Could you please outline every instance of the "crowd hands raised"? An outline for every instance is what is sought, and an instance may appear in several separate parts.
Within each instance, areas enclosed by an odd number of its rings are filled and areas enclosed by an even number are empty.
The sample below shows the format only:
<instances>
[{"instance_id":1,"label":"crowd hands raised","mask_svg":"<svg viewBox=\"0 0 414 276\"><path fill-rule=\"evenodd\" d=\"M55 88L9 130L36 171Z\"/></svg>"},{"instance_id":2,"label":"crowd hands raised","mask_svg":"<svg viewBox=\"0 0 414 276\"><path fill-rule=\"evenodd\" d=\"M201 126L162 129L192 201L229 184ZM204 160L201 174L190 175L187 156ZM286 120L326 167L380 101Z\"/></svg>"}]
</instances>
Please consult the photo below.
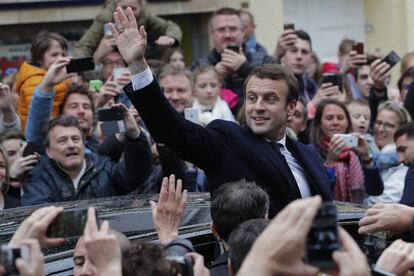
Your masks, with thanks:
<instances>
[{"instance_id":1,"label":"crowd hands raised","mask_svg":"<svg viewBox=\"0 0 414 276\"><path fill-rule=\"evenodd\" d=\"M326 271L305 262L306 238L321 202L335 200L361 204L370 207L359 223L359 234L386 231L390 239L405 233L413 236L414 214L414 126L412 121L414 96L414 53L403 56L397 93L390 85L392 63L379 52L366 53L352 39L343 39L338 48L338 64L321 64L307 32L287 26L278 39L275 52L272 56L256 41L254 19L250 13L226 8L219 9L212 16L209 32L214 46L206 57L198 58L187 70L183 51L178 46L183 35L177 25L150 14L140 0L113 0L108 3L75 48L73 57L69 57L67 40L56 33L39 33L33 41L30 60L22 65L14 82L9 77L0 83L0 210L31 205L124 195L131 193L160 193L159 200L150 202L153 222L161 245L147 244L131 245L105 222L98 226L93 208L89 210L83 237L78 242L74 254L75 271L88 268L97 275L143 275L135 265L143 251L160 257L160 264L141 270L150 275L165 268L165 275L178 275L180 268L167 258L168 246L179 240L179 227L186 206L187 192L210 192L212 199L212 233L224 244L225 252L207 270L202 256L194 252L188 254L194 265L194 275L219 275L219 270L234 275L314 275L321 273L340 275L371 275L366 257L345 229L339 228L340 249L331 254L336 269ZM44 275L42 248L60 246L65 243L64 237L47 238L47 228L64 208L52 206L38 209L22 223L9 245L27 245L31 259L17 261L16 266L22 275ZM383 252L373 269L398 275L410 275L414 262L413 244L398 239ZM97 69L86 73L68 72L67 67L78 57L91 57ZM251 213L236 202L257 194L263 204L263 210ZM257 184L228 184L244 178ZM219 208L235 210L233 215Z\"/></svg>"}]
</instances>

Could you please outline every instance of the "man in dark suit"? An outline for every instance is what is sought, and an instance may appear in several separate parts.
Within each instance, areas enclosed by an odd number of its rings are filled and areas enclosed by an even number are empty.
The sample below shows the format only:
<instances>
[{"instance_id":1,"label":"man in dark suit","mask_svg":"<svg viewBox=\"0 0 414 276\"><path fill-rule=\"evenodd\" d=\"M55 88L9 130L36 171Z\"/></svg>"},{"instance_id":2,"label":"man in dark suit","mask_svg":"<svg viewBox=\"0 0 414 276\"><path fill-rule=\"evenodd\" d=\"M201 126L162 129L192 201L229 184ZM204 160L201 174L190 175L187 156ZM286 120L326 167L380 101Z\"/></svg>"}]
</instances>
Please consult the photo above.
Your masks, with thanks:
<instances>
[{"instance_id":1,"label":"man in dark suit","mask_svg":"<svg viewBox=\"0 0 414 276\"><path fill-rule=\"evenodd\" d=\"M132 83L127 85L124 89L146 124L151 134L158 143L164 143L172 149L181 157L205 171L211 192L224 183L244 178L250 181L254 181L268 192L270 199L269 215L273 216L290 202L298 198L319 194L326 200L331 200L331 191L321 161L313 148L294 141L287 137L285 132L287 117L293 113L298 97L298 85L294 75L279 65L272 64L262 65L253 70L245 82L245 103L246 127L241 127L236 123L219 120L214 121L205 128L183 119L168 102L151 73L144 59L147 34L142 26L138 29L132 11L127 9L126 14L118 8L114 15L116 24L111 24L111 28L122 56L129 66L132 76Z\"/></svg>"}]
</instances>

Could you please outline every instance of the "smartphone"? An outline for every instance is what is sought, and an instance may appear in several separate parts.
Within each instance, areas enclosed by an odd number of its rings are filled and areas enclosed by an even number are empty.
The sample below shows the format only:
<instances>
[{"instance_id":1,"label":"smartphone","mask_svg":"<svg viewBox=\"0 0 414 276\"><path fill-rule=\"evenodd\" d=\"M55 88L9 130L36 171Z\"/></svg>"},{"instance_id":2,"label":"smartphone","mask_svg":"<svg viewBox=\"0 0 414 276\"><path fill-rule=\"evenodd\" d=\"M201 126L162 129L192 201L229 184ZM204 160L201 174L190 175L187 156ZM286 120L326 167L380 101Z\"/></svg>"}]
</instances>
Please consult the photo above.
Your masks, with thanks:
<instances>
[{"instance_id":1,"label":"smartphone","mask_svg":"<svg viewBox=\"0 0 414 276\"><path fill-rule=\"evenodd\" d=\"M340 248L340 244L338 230L338 222L336 205L331 202L323 202L319 208L307 237L306 244L306 259L308 263L314 266L325 269L331 269L336 267L336 265L332 258L332 253Z\"/></svg>"},{"instance_id":2,"label":"smartphone","mask_svg":"<svg viewBox=\"0 0 414 276\"><path fill-rule=\"evenodd\" d=\"M324 74L322 77L322 83L331 83L333 87L334 86L338 86L340 91L343 92L343 78L342 74L328 73L329 74Z\"/></svg>"},{"instance_id":3,"label":"smartphone","mask_svg":"<svg viewBox=\"0 0 414 276\"><path fill-rule=\"evenodd\" d=\"M284 30L290 29L295 30L295 27L293 23L285 23L284 26Z\"/></svg>"},{"instance_id":4,"label":"smartphone","mask_svg":"<svg viewBox=\"0 0 414 276\"><path fill-rule=\"evenodd\" d=\"M186 119L197 124L200 124L199 117L199 110L195 108L186 108L184 111L184 115L185 119Z\"/></svg>"},{"instance_id":5,"label":"smartphone","mask_svg":"<svg viewBox=\"0 0 414 276\"><path fill-rule=\"evenodd\" d=\"M98 121L101 121L100 127L103 134L106 136L112 135L118 133L125 133L126 131L126 127L122 110L113 108L105 108L103 109L99 109L98 112Z\"/></svg>"},{"instance_id":6,"label":"smartphone","mask_svg":"<svg viewBox=\"0 0 414 276\"><path fill-rule=\"evenodd\" d=\"M5 275L20 275L20 273L15 264L16 259L20 258L28 262L30 260L30 256L29 249L27 245L17 245L19 246L11 245L2 245L1 247L1 251L0 255L1 263L3 267L5 270Z\"/></svg>"},{"instance_id":7,"label":"smartphone","mask_svg":"<svg viewBox=\"0 0 414 276\"><path fill-rule=\"evenodd\" d=\"M47 237L66 238L64 239L76 238L82 236L87 219L87 208L78 209L66 210L62 213L59 214L49 226L47 230Z\"/></svg>"},{"instance_id":8,"label":"smartphone","mask_svg":"<svg viewBox=\"0 0 414 276\"><path fill-rule=\"evenodd\" d=\"M355 136L351 134L335 134L341 137L344 141L347 147L352 148L353 148L357 147L358 143L358 137Z\"/></svg>"},{"instance_id":9,"label":"smartphone","mask_svg":"<svg viewBox=\"0 0 414 276\"><path fill-rule=\"evenodd\" d=\"M235 45L228 45L226 48L235 52L239 53L240 49L240 47Z\"/></svg>"},{"instance_id":10,"label":"smartphone","mask_svg":"<svg viewBox=\"0 0 414 276\"><path fill-rule=\"evenodd\" d=\"M26 156L34 154L34 153L38 151L36 150L37 148L35 144L31 142L27 142L27 145L22 154L23 157L27 157Z\"/></svg>"},{"instance_id":11,"label":"smartphone","mask_svg":"<svg viewBox=\"0 0 414 276\"><path fill-rule=\"evenodd\" d=\"M359 54L364 54L364 43L360 42L356 42L358 43L354 43L352 46L352 50L356 51L357 53L357 54L361 55Z\"/></svg>"},{"instance_id":12,"label":"smartphone","mask_svg":"<svg viewBox=\"0 0 414 276\"><path fill-rule=\"evenodd\" d=\"M67 65L66 66L67 73L71 73L75 72L75 73L87 71L96 69L95 68L95 66L94 61L92 57L85 57L87 58L71 59L71 60L69 64Z\"/></svg>"},{"instance_id":13,"label":"smartphone","mask_svg":"<svg viewBox=\"0 0 414 276\"><path fill-rule=\"evenodd\" d=\"M382 61L383 61L389 64L390 65L390 69L398 63L401 59L395 51L391 51Z\"/></svg>"},{"instance_id":14,"label":"smartphone","mask_svg":"<svg viewBox=\"0 0 414 276\"><path fill-rule=\"evenodd\" d=\"M112 32L111 32L109 27L109 23L105 23L103 29L104 27L104 36L112 36Z\"/></svg>"},{"instance_id":15,"label":"smartphone","mask_svg":"<svg viewBox=\"0 0 414 276\"><path fill-rule=\"evenodd\" d=\"M123 85L121 85L117 83L119 78L126 72L129 70L129 69L125 67L120 67L122 68L114 68L112 73L113 79L116 83L116 89L120 91L122 91Z\"/></svg>"},{"instance_id":16,"label":"smartphone","mask_svg":"<svg viewBox=\"0 0 414 276\"><path fill-rule=\"evenodd\" d=\"M99 92L102 86L103 86L103 82L101 80L97 79L93 80L90 80L89 83L89 88L94 91L97 92Z\"/></svg>"}]
</instances>

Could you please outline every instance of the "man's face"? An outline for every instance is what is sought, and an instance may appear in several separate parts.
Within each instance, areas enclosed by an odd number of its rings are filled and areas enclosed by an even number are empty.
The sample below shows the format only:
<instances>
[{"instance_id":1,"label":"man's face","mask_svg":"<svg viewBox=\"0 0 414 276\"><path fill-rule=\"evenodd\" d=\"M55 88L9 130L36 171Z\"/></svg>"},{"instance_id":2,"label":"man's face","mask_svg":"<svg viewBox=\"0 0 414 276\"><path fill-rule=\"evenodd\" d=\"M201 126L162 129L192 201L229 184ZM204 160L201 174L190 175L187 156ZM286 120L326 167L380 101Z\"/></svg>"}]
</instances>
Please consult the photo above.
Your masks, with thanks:
<instances>
[{"instance_id":1,"label":"man's face","mask_svg":"<svg viewBox=\"0 0 414 276\"><path fill-rule=\"evenodd\" d=\"M78 241L74 250L74 255L73 259L74 263L74 268L73 275L76 276L96 276L100 275L98 270L91 262L87 257L86 253L86 249L84 239L82 236Z\"/></svg>"},{"instance_id":2,"label":"man's face","mask_svg":"<svg viewBox=\"0 0 414 276\"><path fill-rule=\"evenodd\" d=\"M211 34L213 41L214 47L218 53L222 53L227 46L232 45L241 46L243 42L243 28L241 20L239 16L235 15L218 15L213 18L212 23L212 27Z\"/></svg>"},{"instance_id":3,"label":"man's face","mask_svg":"<svg viewBox=\"0 0 414 276\"><path fill-rule=\"evenodd\" d=\"M241 15L240 15L243 25L244 40L247 41L253 34L255 30L255 27L250 17L247 13L241 13Z\"/></svg>"},{"instance_id":4,"label":"man's face","mask_svg":"<svg viewBox=\"0 0 414 276\"><path fill-rule=\"evenodd\" d=\"M113 72L114 67L115 68L121 68L126 66L124 61L121 55L117 52L109 52L102 60L102 64L101 77L105 82Z\"/></svg>"},{"instance_id":5,"label":"man's face","mask_svg":"<svg viewBox=\"0 0 414 276\"><path fill-rule=\"evenodd\" d=\"M397 150L399 157L399 161L403 163L405 164L403 165L409 166L413 163L414 159L414 139L410 138L407 137L407 134L403 134L405 135L400 136L395 142L397 149Z\"/></svg>"},{"instance_id":6,"label":"man's face","mask_svg":"<svg viewBox=\"0 0 414 276\"><path fill-rule=\"evenodd\" d=\"M78 128L74 127L56 126L50 130L48 134L49 140L49 145L46 150L48 157L56 161L63 170L70 172L80 170L83 164L84 158L84 144L82 139L82 135Z\"/></svg>"},{"instance_id":7,"label":"man's face","mask_svg":"<svg viewBox=\"0 0 414 276\"><path fill-rule=\"evenodd\" d=\"M184 75L168 75L160 79L160 85L162 88L165 96L178 113L183 113L184 109L192 106L192 89L190 80Z\"/></svg>"},{"instance_id":8,"label":"man's face","mask_svg":"<svg viewBox=\"0 0 414 276\"><path fill-rule=\"evenodd\" d=\"M282 59L282 63L290 69L296 75L303 75L307 66L310 62L311 54L311 46L308 41L298 38L296 44L288 49Z\"/></svg>"},{"instance_id":9,"label":"man's face","mask_svg":"<svg viewBox=\"0 0 414 276\"><path fill-rule=\"evenodd\" d=\"M361 134L364 135L368 133L371 115L370 108L367 106L362 105L358 104L352 104L348 106L348 110L351 118L352 127L353 131Z\"/></svg>"},{"instance_id":10,"label":"man's face","mask_svg":"<svg viewBox=\"0 0 414 276\"><path fill-rule=\"evenodd\" d=\"M287 124L297 135L306 129L306 125L304 110L304 106L302 102L298 101L297 102L294 112L291 116L288 117Z\"/></svg>"},{"instance_id":11,"label":"man's face","mask_svg":"<svg viewBox=\"0 0 414 276\"><path fill-rule=\"evenodd\" d=\"M22 140L13 138L14 139L9 139L2 142L2 144L1 144L6 151L8 157L9 165L11 166L15 161L17 159L18 153L21 147Z\"/></svg>"},{"instance_id":12,"label":"man's face","mask_svg":"<svg viewBox=\"0 0 414 276\"><path fill-rule=\"evenodd\" d=\"M72 116L77 118L82 130L88 135L92 129L93 121L93 117L92 104L88 96L81 94L75 93L70 95L67 99L63 108L63 115L68 116Z\"/></svg>"},{"instance_id":13,"label":"man's face","mask_svg":"<svg viewBox=\"0 0 414 276\"><path fill-rule=\"evenodd\" d=\"M126 9L129 7L131 8L136 18L139 18L139 15L143 7L142 8L141 1L139 0L119 0L117 6L117 7L121 7L126 13Z\"/></svg>"},{"instance_id":14,"label":"man's face","mask_svg":"<svg viewBox=\"0 0 414 276\"><path fill-rule=\"evenodd\" d=\"M394 112L389 110L383 109L378 114L374 126L374 134L375 140L377 145L381 150L385 145L394 143L393 137L398 128L400 124L400 120L398 115Z\"/></svg>"},{"instance_id":15,"label":"man's face","mask_svg":"<svg viewBox=\"0 0 414 276\"><path fill-rule=\"evenodd\" d=\"M246 122L247 124L254 133L258 135L273 141L280 139L284 133L288 116L292 115L295 109L296 101L294 100L287 104L288 88L286 81L280 80L262 79L252 75L246 86L245 110Z\"/></svg>"},{"instance_id":16,"label":"man's face","mask_svg":"<svg viewBox=\"0 0 414 276\"><path fill-rule=\"evenodd\" d=\"M368 99L369 97L370 91L374 84L374 83L370 75L370 66L368 65L363 65L362 67L358 69L358 73L357 80L356 84L361 93L364 98Z\"/></svg>"}]
</instances>

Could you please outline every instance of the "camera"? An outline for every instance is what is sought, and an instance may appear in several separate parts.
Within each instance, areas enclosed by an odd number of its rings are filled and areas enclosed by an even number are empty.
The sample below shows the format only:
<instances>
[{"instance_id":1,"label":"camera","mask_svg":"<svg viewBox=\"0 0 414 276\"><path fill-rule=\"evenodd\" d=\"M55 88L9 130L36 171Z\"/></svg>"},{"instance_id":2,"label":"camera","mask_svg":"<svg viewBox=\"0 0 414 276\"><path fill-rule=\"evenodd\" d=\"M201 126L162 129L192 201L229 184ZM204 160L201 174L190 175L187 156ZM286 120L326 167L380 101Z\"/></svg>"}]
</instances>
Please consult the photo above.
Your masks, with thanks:
<instances>
[{"instance_id":1,"label":"camera","mask_svg":"<svg viewBox=\"0 0 414 276\"><path fill-rule=\"evenodd\" d=\"M29 249L27 245L12 246L10 245L2 245L1 248L1 256L0 254L1 263L5 270L6 271L5 275L14 276L20 275L20 273L17 268L15 264L15 261L20 258L26 261L29 261Z\"/></svg>"},{"instance_id":2,"label":"camera","mask_svg":"<svg viewBox=\"0 0 414 276\"><path fill-rule=\"evenodd\" d=\"M171 242L165 247L165 252L167 256L166 259L175 263L179 264L181 271L181 275L186 276L194 276L193 269L193 263L191 257L185 255L191 252L195 252L191 241L184 239L179 239Z\"/></svg>"}]
</instances>

